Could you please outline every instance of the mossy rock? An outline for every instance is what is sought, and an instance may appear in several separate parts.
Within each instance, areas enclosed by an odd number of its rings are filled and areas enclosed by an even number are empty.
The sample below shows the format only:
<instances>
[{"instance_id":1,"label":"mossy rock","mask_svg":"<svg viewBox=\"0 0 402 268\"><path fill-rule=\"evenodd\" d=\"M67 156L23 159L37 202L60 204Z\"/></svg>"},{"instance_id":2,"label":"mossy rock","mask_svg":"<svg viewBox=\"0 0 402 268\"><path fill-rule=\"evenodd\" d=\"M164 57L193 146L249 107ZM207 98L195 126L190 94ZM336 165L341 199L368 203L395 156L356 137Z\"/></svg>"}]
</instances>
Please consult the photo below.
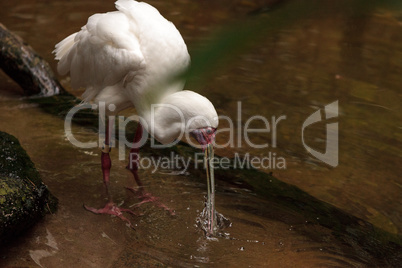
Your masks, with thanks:
<instances>
[{"instance_id":1,"label":"mossy rock","mask_svg":"<svg viewBox=\"0 0 402 268\"><path fill-rule=\"evenodd\" d=\"M47 213L54 212L57 206L57 200L49 191L47 187L42 181L38 172L29 157L16 138L6 133L0 131L0 244L3 244L31 227Z\"/></svg>"}]
</instances>

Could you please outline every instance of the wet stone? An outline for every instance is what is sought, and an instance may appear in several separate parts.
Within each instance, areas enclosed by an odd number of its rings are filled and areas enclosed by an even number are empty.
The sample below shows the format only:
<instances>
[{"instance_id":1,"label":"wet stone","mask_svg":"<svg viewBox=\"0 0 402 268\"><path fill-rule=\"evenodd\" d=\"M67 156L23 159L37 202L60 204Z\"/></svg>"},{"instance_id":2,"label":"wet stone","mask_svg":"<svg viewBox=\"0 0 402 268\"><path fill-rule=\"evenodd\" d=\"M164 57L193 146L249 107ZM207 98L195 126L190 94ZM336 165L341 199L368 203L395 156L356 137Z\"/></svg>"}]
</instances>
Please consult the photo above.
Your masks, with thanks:
<instances>
[{"instance_id":1,"label":"wet stone","mask_svg":"<svg viewBox=\"0 0 402 268\"><path fill-rule=\"evenodd\" d=\"M47 213L51 213L55 211L57 206L57 200L49 191L47 187L42 181L38 172L29 157L16 138L6 133L0 131L0 245L3 245L31 227Z\"/></svg>"}]
</instances>

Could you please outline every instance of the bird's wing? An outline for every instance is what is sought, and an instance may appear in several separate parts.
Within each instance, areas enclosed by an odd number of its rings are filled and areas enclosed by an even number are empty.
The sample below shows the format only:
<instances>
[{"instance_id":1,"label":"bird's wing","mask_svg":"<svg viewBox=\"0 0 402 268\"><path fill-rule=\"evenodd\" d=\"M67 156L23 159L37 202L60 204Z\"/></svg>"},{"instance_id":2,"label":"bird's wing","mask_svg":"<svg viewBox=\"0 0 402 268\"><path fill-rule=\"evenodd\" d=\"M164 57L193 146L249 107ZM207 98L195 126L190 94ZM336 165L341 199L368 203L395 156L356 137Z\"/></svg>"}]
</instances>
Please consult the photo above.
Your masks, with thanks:
<instances>
[{"instance_id":1,"label":"bird's wing","mask_svg":"<svg viewBox=\"0 0 402 268\"><path fill-rule=\"evenodd\" d=\"M117 9L126 15L131 20L136 22L142 52L147 63L146 70L146 74L143 80L132 83L133 76L127 76L126 80L136 87L132 92L136 92L137 96L141 96L142 103L158 103L162 97L183 89L184 83L181 75L188 67L190 63L190 57L187 50L187 47L180 33L172 22L163 17L156 8L144 2L139 2L131 0L117 0L115 4ZM140 83L144 86L136 86Z\"/></svg>"},{"instance_id":2,"label":"bird's wing","mask_svg":"<svg viewBox=\"0 0 402 268\"><path fill-rule=\"evenodd\" d=\"M83 87L87 89L84 95L86 100L90 100L100 93L103 88L123 82L128 77L132 77L145 68L146 64L140 48L138 37L138 28L133 20L129 20L125 14L117 11L103 14L96 14L90 17L86 25L77 33L72 34L56 45L54 52L59 61L58 68L59 73L63 75L70 73L71 79L71 84L73 88Z\"/></svg>"}]
</instances>

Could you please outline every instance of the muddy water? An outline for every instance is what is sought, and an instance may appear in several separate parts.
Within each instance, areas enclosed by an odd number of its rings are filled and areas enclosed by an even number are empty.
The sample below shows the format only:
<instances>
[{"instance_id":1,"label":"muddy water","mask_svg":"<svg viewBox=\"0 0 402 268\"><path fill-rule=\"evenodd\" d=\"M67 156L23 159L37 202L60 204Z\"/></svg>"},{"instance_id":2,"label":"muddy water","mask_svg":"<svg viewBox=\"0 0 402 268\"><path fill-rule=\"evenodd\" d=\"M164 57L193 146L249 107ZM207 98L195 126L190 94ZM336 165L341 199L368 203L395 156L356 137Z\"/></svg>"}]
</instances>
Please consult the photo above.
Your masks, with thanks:
<instances>
[{"instance_id":1,"label":"muddy water","mask_svg":"<svg viewBox=\"0 0 402 268\"><path fill-rule=\"evenodd\" d=\"M242 138L242 147L218 149L217 153L226 156L249 153L253 156L264 157L274 153L286 160L286 170L273 165L264 171L273 172L276 177L373 224L392 233L400 233L402 224L401 211L402 182L399 177L401 156L400 142L401 138L401 80L402 36L400 14L385 10L378 10L373 15L354 17L338 15L303 20L261 40L243 53L233 56L230 66L219 70L202 85L190 81L188 86L210 98L221 114L237 120L240 100L242 126L251 116L258 115L268 118L286 116L278 125L275 149L272 133L250 133L250 140L257 144L269 143L269 148L255 149ZM85 267L115 267L168 265L188 267L201 266L244 267L279 266L366 266L371 260L347 254L351 250L337 242L329 230L303 221L288 211L282 212L248 190L218 182L217 209L232 220L233 226L227 229L227 238L220 238L218 242L206 240L195 225L195 219L202 208L206 185L200 178L140 170L147 189L175 210L177 215L171 216L149 204L133 210L141 215L130 218L135 225L135 232L118 219L89 213L81 205L101 206L106 201L102 184L98 150L85 150L74 147L65 138L62 120L25 101L17 85L1 73L0 80L0 129L16 136L32 158L46 183L61 203L57 214L48 216L25 236L19 239L0 255L2 266ZM7 27L21 36L55 67L51 54L54 44L83 25L90 14L112 10L114 1L19 1L1 3L0 17ZM257 1L219 2L171 1L167 3L152 1L154 5L179 27L192 52L220 24L228 23L258 7ZM317 110L334 101L339 101L340 116L334 122L339 122L339 165L334 168L322 163L307 152L301 141L301 129L306 118ZM112 193L116 202L133 208L138 199L124 189L132 181L116 151L113 150ZM325 151L326 121L305 129L305 140L310 148ZM96 133L76 125L74 132L78 140L96 140ZM231 135L223 132L217 137L219 144L226 142ZM265 127L256 119L250 126L257 128ZM67 88L68 80L62 80ZM316 233L315 237L306 234Z\"/></svg>"}]
</instances>

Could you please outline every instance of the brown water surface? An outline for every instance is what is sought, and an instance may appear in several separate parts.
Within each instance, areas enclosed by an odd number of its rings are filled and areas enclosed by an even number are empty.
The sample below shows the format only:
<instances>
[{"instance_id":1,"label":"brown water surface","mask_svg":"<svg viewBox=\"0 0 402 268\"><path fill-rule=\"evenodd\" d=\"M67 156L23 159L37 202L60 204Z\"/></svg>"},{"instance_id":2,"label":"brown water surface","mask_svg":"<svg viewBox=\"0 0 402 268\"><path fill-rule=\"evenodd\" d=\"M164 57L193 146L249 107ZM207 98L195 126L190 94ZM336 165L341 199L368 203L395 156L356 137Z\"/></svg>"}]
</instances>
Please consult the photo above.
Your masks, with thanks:
<instances>
[{"instance_id":1,"label":"brown water surface","mask_svg":"<svg viewBox=\"0 0 402 268\"><path fill-rule=\"evenodd\" d=\"M226 69L215 71L215 75L201 85L191 80L188 87L209 97L220 114L237 120L240 100L243 126L251 116L260 115L269 119L285 115L286 119L278 123L276 149L272 145L272 133L250 133L250 140L255 143L269 143L270 148L256 149L246 143L243 136L241 147L218 149L216 153L222 156L249 155L263 157L273 153L286 160L286 169L272 167L266 170L284 182L295 185L317 198L334 205L391 233L402 233L402 214L401 143L402 25L401 14L394 11L376 10L370 15L354 17L346 14L305 19L262 39L243 53L236 55ZM135 225L135 232L118 219L90 214L81 205L101 206L106 201L101 176L99 150L75 148L65 137L63 119L48 114L24 99L18 86L1 72L0 77L0 129L16 136L31 157L52 193L59 198L59 211L54 215L48 215L25 236L19 239L4 252L0 252L0 265L16 267L128 267L164 265L189 267L206 266L235 267L299 267L346 266L363 267L370 264L370 260L348 254L348 249L338 243L329 230L302 222L290 212L280 211L249 190L219 182L216 202L219 212L231 219L233 226L227 229L228 236L217 241L206 240L194 223L201 208L207 185L191 175L181 176L148 170L140 171L148 190L175 209L177 216L171 216L150 204L134 210L144 215L130 218ZM1 22L24 39L55 68L52 51L56 43L85 24L89 15L113 9L113 1L47 1L16 0L2 2L0 12ZM151 1L179 29L193 53L219 25L228 24L262 5L262 1ZM339 101L340 117L330 122L339 122L339 166L331 167L316 159L306 151L301 140L302 124L310 114L334 101ZM112 191L115 201L128 208L139 201L123 187L132 184L132 180L125 168L126 162L118 160L118 152L113 149ZM321 151L325 149L325 121L311 126L305 133L307 145ZM96 140L96 133L76 125L73 132L78 140ZM228 141L229 133L221 132L217 138L218 144ZM265 126L257 119L251 126L259 129ZM68 79L61 78L64 86L68 89ZM306 231L317 233L316 237L305 235Z\"/></svg>"}]
</instances>

